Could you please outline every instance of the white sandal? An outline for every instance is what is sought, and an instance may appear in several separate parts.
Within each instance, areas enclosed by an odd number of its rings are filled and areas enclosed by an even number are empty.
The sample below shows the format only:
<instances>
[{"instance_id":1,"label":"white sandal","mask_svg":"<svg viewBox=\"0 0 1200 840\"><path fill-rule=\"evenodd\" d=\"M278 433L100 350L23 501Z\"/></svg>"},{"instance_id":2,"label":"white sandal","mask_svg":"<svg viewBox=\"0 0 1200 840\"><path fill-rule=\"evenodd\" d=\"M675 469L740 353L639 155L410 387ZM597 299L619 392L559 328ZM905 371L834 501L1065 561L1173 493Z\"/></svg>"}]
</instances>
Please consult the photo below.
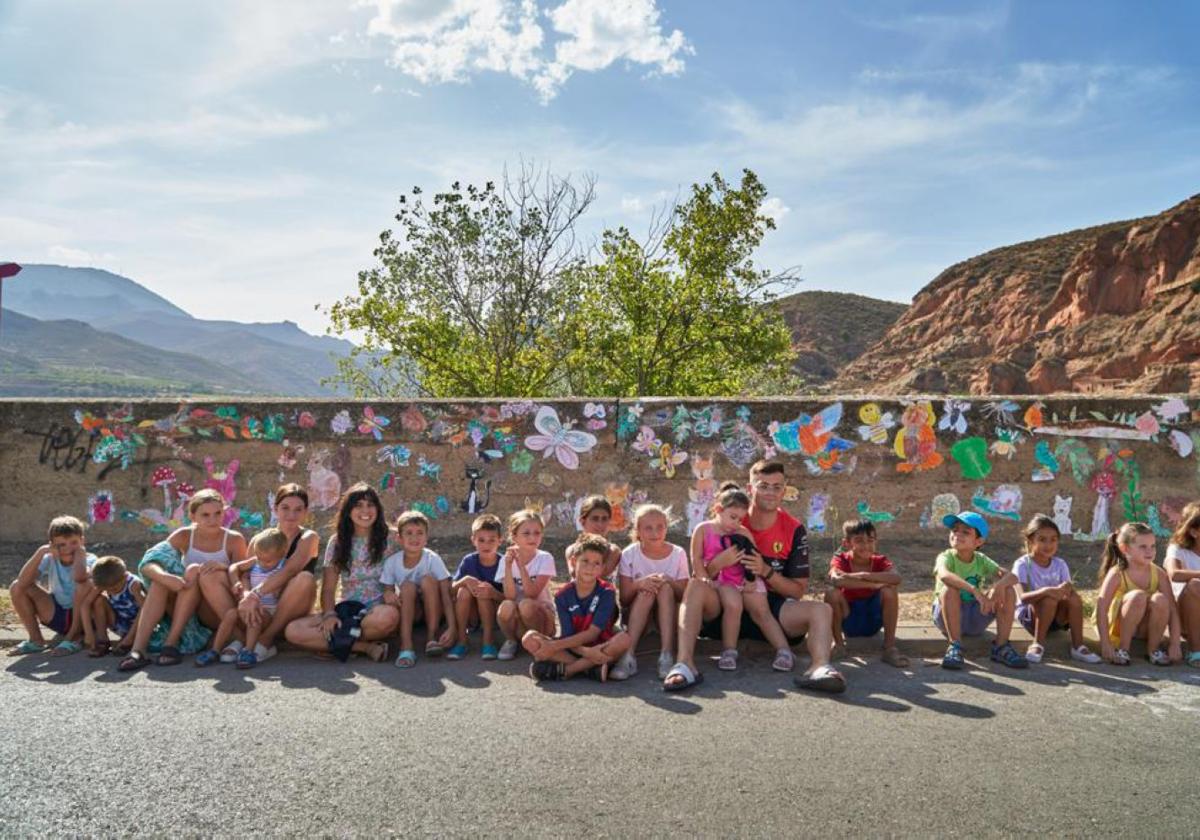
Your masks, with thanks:
<instances>
[{"instance_id":1,"label":"white sandal","mask_svg":"<svg viewBox=\"0 0 1200 840\"><path fill-rule=\"evenodd\" d=\"M738 652L736 648L722 650L717 664L718 670L729 671L733 671L737 670Z\"/></svg>"},{"instance_id":2,"label":"white sandal","mask_svg":"<svg viewBox=\"0 0 1200 840\"><path fill-rule=\"evenodd\" d=\"M1029 645L1025 657L1028 662L1032 664L1040 664L1043 659L1045 651L1042 645L1035 642Z\"/></svg>"}]
</instances>

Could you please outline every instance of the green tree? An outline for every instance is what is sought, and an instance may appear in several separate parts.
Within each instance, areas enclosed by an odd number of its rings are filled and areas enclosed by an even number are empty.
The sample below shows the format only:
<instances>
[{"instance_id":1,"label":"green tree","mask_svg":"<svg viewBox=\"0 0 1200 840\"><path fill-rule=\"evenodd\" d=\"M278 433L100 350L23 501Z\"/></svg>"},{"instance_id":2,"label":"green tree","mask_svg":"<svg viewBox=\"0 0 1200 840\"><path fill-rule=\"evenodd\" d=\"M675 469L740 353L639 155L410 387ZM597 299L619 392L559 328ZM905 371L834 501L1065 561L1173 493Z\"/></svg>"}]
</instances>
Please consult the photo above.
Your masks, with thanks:
<instances>
[{"instance_id":1,"label":"green tree","mask_svg":"<svg viewBox=\"0 0 1200 840\"><path fill-rule=\"evenodd\" d=\"M753 172L746 169L736 190L717 173L704 185L694 185L689 199L666 214L643 243L636 240L625 227L605 232L601 245L601 262L588 268L571 324L572 349L567 358L568 377L574 393L613 396L710 396L746 393L757 385L790 381L793 356L789 331L775 307L763 305L775 298L775 291L799 280L794 270L775 275L756 266L751 257L774 222L760 211L768 192Z\"/></svg>"},{"instance_id":2,"label":"green tree","mask_svg":"<svg viewBox=\"0 0 1200 840\"><path fill-rule=\"evenodd\" d=\"M359 274L357 293L335 303L327 310L334 333L362 336L353 356L341 362L336 380L346 384L360 397L391 397L414 393L434 397L477 396L542 396L565 393L566 377L563 363L564 327L584 261L575 236L575 224L594 199L594 181L586 177L580 185L524 166L514 178L463 189L457 182L426 205L419 187L400 199L399 234L384 230L374 254L380 265Z\"/></svg>"}]
</instances>

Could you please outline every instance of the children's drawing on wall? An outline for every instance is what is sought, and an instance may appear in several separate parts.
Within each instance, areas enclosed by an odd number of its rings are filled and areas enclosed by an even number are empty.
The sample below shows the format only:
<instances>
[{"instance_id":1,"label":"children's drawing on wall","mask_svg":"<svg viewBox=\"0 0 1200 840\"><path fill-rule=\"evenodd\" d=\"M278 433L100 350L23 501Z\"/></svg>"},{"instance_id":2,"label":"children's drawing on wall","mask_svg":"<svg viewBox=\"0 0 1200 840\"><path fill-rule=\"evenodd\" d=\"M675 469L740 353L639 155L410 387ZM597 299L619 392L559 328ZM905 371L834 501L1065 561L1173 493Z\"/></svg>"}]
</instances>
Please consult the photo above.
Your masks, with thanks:
<instances>
[{"instance_id":1,"label":"children's drawing on wall","mask_svg":"<svg viewBox=\"0 0 1200 840\"><path fill-rule=\"evenodd\" d=\"M348 410L343 409L335 414L330 423L331 432L335 435L339 436L344 435L351 431L355 425Z\"/></svg>"},{"instance_id":2,"label":"children's drawing on wall","mask_svg":"<svg viewBox=\"0 0 1200 840\"><path fill-rule=\"evenodd\" d=\"M843 458L843 453L854 447L853 443L836 435L836 430L842 419L843 404L839 402L825 408L813 416L802 412L795 420L782 424L773 420L768 427L769 436L780 451L804 456L804 463L810 474L817 475L828 473L852 472L857 462L853 457Z\"/></svg>"},{"instance_id":3,"label":"children's drawing on wall","mask_svg":"<svg viewBox=\"0 0 1200 840\"><path fill-rule=\"evenodd\" d=\"M331 469L329 464L332 454L328 448L322 448L313 452L307 463L309 475L308 485L311 507L318 511L331 510L336 506L341 493L342 483L337 473Z\"/></svg>"},{"instance_id":4,"label":"children's drawing on wall","mask_svg":"<svg viewBox=\"0 0 1200 840\"><path fill-rule=\"evenodd\" d=\"M1010 460L1017 454L1017 444L1023 442L1023 436L1013 427L997 427L996 432L997 439L989 446L991 454L996 457L1004 457Z\"/></svg>"},{"instance_id":5,"label":"children's drawing on wall","mask_svg":"<svg viewBox=\"0 0 1200 840\"><path fill-rule=\"evenodd\" d=\"M583 413L585 420L585 425L588 430L594 432L602 430L607 427L606 416L607 412L604 404L588 402L584 407Z\"/></svg>"},{"instance_id":6,"label":"children's drawing on wall","mask_svg":"<svg viewBox=\"0 0 1200 840\"><path fill-rule=\"evenodd\" d=\"M89 525L117 522L115 503L114 505L112 492L107 490L98 490L89 497L87 508Z\"/></svg>"},{"instance_id":7,"label":"children's drawing on wall","mask_svg":"<svg viewBox=\"0 0 1200 840\"><path fill-rule=\"evenodd\" d=\"M240 461L236 459L230 460L224 469L218 469L212 457L205 457L204 464L206 475L204 486L218 491L224 498L227 504L223 522L224 526L228 528L238 521L239 512L233 505L237 495L236 477L240 467Z\"/></svg>"},{"instance_id":8,"label":"children's drawing on wall","mask_svg":"<svg viewBox=\"0 0 1200 840\"><path fill-rule=\"evenodd\" d=\"M1134 457L1133 451L1128 449L1122 449L1117 452L1112 464L1115 471L1126 480L1126 487L1121 493L1123 513L1126 521L1145 521L1147 517L1147 508L1141 492L1140 477L1140 468Z\"/></svg>"},{"instance_id":9,"label":"children's drawing on wall","mask_svg":"<svg viewBox=\"0 0 1200 840\"><path fill-rule=\"evenodd\" d=\"M896 426L895 418L891 412L882 412L878 404L871 402L860 407L858 415L863 424L856 429L862 441L867 441L877 444L886 444L890 436L890 430Z\"/></svg>"},{"instance_id":10,"label":"children's drawing on wall","mask_svg":"<svg viewBox=\"0 0 1200 840\"><path fill-rule=\"evenodd\" d=\"M974 436L957 440L950 450L951 457L959 464L963 478L977 480L984 479L992 472L992 466L987 456L988 447L985 438Z\"/></svg>"},{"instance_id":11,"label":"children's drawing on wall","mask_svg":"<svg viewBox=\"0 0 1200 840\"><path fill-rule=\"evenodd\" d=\"M640 402L620 406L618 414L616 436L618 441L624 441L636 434L640 425L644 407Z\"/></svg>"},{"instance_id":12,"label":"children's drawing on wall","mask_svg":"<svg viewBox=\"0 0 1200 840\"><path fill-rule=\"evenodd\" d=\"M977 488L972 497L972 507L976 510L989 516L1008 519L1016 521L1020 519L1023 496L1021 488L1015 484L1001 484L990 494L986 493L983 487Z\"/></svg>"},{"instance_id":13,"label":"children's drawing on wall","mask_svg":"<svg viewBox=\"0 0 1200 840\"><path fill-rule=\"evenodd\" d=\"M1032 482L1046 482L1056 480L1060 467L1059 461L1051 451L1049 444L1045 440L1036 442L1034 450L1034 459L1036 463L1032 473Z\"/></svg>"},{"instance_id":14,"label":"children's drawing on wall","mask_svg":"<svg viewBox=\"0 0 1200 840\"><path fill-rule=\"evenodd\" d=\"M151 485L162 489L164 501L163 508L164 518L170 518L172 509L172 502L171 489L177 482L177 476L174 469L166 465L162 465L155 469L151 478ZM206 468L208 467L208 463L212 459L206 459Z\"/></svg>"},{"instance_id":15,"label":"children's drawing on wall","mask_svg":"<svg viewBox=\"0 0 1200 840\"><path fill-rule=\"evenodd\" d=\"M610 532L624 531L629 527L628 520L628 502L630 489L629 482L623 483L610 483L605 487L604 495L612 508L612 515L610 521Z\"/></svg>"},{"instance_id":16,"label":"children's drawing on wall","mask_svg":"<svg viewBox=\"0 0 1200 840\"><path fill-rule=\"evenodd\" d=\"M1173 450L1182 458L1186 458L1193 452L1195 443L1192 437L1180 430L1176 429L1170 432L1168 438L1170 444Z\"/></svg>"},{"instance_id":17,"label":"children's drawing on wall","mask_svg":"<svg viewBox=\"0 0 1200 840\"><path fill-rule=\"evenodd\" d=\"M534 425L540 434L525 437L525 446L532 451L543 453L543 458L548 458L553 454L564 468L574 470L579 467L579 455L590 451L597 445L597 439L593 434L572 429L572 421L564 425L553 407L543 405L535 414Z\"/></svg>"},{"instance_id":18,"label":"children's drawing on wall","mask_svg":"<svg viewBox=\"0 0 1200 840\"><path fill-rule=\"evenodd\" d=\"M1064 538L1072 535L1074 530L1071 518L1071 512L1073 501L1073 496L1061 496L1056 493L1053 500L1052 515L1053 520Z\"/></svg>"},{"instance_id":19,"label":"children's drawing on wall","mask_svg":"<svg viewBox=\"0 0 1200 840\"><path fill-rule=\"evenodd\" d=\"M436 462L428 461L423 454L418 459L418 473L420 477L429 479L432 482L437 483L440 479L442 469L442 465Z\"/></svg>"},{"instance_id":20,"label":"children's drawing on wall","mask_svg":"<svg viewBox=\"0 0 1200 840\"><path fill-rule=\"evenodd\" d=\"M971 403L960 399L948 398L943 402L943 413L938 423L937 430L944 431L952 430L959 436L965 434L968 428L966 416L971 407Z\"/></svg>"},{"instance_id":21,"label":"children's drawing on wall","mask_svg":"<svg viewBox=\"0 0 1200 840\"><path fill-rule=\"evenodd\" d=\"M901 415L901 427L895 437L893 447L896 454L903 461L896 466L899 473L919 472L936 468L942 463L943 457L937 450L937 441L933 426L934 422L934 414L931 404L927 401L919 401L906 406Z\"/></svg>"},{"instance_id":22,"label":"children's drawing on wall","mask_svg":"<svg viewBox=\"0 0 1200 840\"><path fill-rule=\"evenodd\" d=\"M658 451L650 461L651 466L661 471L666 478L673 478L676 473L676 468L690 457L686 451L673 451L670 443L662 443Z\"/></svg>"},{"instance_id":23,"label":"children's drawing on wall","mask_svg":"<svg viewBox=\"0 0 1200 840\"><path fill-rule=\"evenodd\" d=\"M1111 530L1110 519L1110 505L1117 492L1116 479L1112 466L1115 456L1103 449L1100 465L1091 478L1089 486L1097 495L1092 517L1090 531L1087 535L1075 534L1076 539L1104 540Z\"/></svg>"},{"instance_id":24,"label":"children's drawing on wall","mask_svg":"<svg viewBox=\"0 0 1200 840\"><path fill-rule=\"evenodd\" d=\"M872 510L868 502L864 500L856 503L856 511L859 517L876 524L885 524L894 522L896 518L896 514L888 511L878 511Z\"/></svg>"},{"instance_id":25,"label":"children's drawing on wall","mask_svg":"<svg viewBox=\"0 0 1200 840\"><path fill-rule=\"evenodd\" d=\"M961 512L961 506L957 497L952 493L943 493L935 495L932 499L929 507L921 518L920 527L931 529L943 529L942 521L945 517L955 515Z\"/></svg>"},{"instance_id":26,"label":"children's drawing on wall","mask_svg":"<svg viewBox=\"0 0 1200 840\"><path fill-rule=\"evenodd\" d=\"M1019 405L1011 400L1001 400L999 401L990 401L984 404L981 411L984 416L995 423L998 428L1011 428L1017 426L1016 413L1019 409Z\"/></svg>"},{"instance_id":27,"label":"children's drawing on wall","mask_svg":"<svg viewBox=\"0 0 1200 840\"><path fill-rule=\"evenodd\" d=\"M684 508L687 516L689 534L699 524L706 519L715 495L715 457L711 452L706 454L695 453L688 462L695 481L688 490L689 501Z\"/></svg>"},{"instance_id":28,"label":"children's drawing on wall","mask_svg":"<svg viewBox=\"0 0 1200 840\"><path fill-rule=\"evenodd\" d=\"M810 535L824 535L827 529L826 514L830 504L830 496L825 493L815 492L810 495L807 508L805 523L805 528Z\"/></svg>"},{"instance_id":29,"label":"children's drawing on wall","mask_svg":"<svg viewBox=\"0 0 1200 840\"><path fill-rule=\"evenodd\" d=\"M460 504L460 509L467 514L476 514L485 510L490 502L491 481L485 478L482 470L468 465L464 470L468 485L467 495ZM479 488L480 481L484 483L482 494Z\"/></svg>"}]
</instances>

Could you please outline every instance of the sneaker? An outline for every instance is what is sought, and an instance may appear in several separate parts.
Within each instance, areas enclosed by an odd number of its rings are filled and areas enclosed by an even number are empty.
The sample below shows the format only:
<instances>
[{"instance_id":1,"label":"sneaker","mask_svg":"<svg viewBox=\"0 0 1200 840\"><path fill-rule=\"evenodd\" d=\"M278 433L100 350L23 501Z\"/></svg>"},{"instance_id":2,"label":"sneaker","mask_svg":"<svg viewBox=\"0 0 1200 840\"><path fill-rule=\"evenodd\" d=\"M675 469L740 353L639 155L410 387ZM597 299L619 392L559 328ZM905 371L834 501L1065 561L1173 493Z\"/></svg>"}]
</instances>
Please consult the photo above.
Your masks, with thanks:
<instances>
[{"instance_id":1,"label":"sneaker","mask_svg":"<svg viewBox=\"0 0 1200 840\"><path fill-rule=\"evenodd\" d=\"M506 640L502 645L498 653L498 660L506 661L514 659L518 650L518 645L516 641L512 640Z\"/></svg>"},{"instance_id":2,"label":"sneaker","mask_svg":"<svg viewBox=\"0 0 1200 840\"><path fill-rule=\"evenodd\" d=\"M665 650L660 652L657 663L657 670L659 681L665 680L674 664L674 656L668 651Z\"/></svg>"},{"instance_id":3,"label":"sneaker","mask_svg":"<svg viewBox=\"0 0 1200 840\"><path fill-rule=\"evenodd\" d=\"M1009 667L1018 669L1027 668L1029 665L1029 661L1018 653L1011 643L1007 642L1002 645L993 644L991 649L990 658Z\"/></svg>"},{"instance_id":4,"label":"sneaker","mask_svg":"<svg viewBox=\"0 0 1200 840\"><path fill-rule=\"evenodd\" d=\"M1153 664L1157 666L1169 666L1171 663L1168 654L1161 649L1156 649L1147 656L1147 659Z\"/></svg>"},{"instance_id":5,"label":"sneaker","mask_svg":"<svg viewBox=\"0 0 1200 840\"><path fill-rule=\"evenodd\" d=\"M224 664L231 664L237 662L239 655L245 647L241 641L235 640L223 648L220 654L219 661Z\"/></svg>"},{"instance_id":6,"label":"sneaker","mask_svg":"<svg viewBox=\"0 0 1200 840\"><path fill-rule=\"evenodd\" d=\"M265 647L261 643L255 644L254 652L257 658L257 662L260 664L276 656L278 652L276 646Z\"/></svg>"},{"instance_id":7,"label":"sneaker","mask_svg":"<svg viewBox=\"0 0 1200 840\"><path fill-rule=\"evenodd\" d=\"M207 649L199 653L195 658L194 663L196 667L206 667L216 663L219 659L219 655L215 650Z\"/></svg>"},{"instance_id":8,"label":"sneaker","mask_svg":"<svg viewBox=\"0 0 1200 840\"><path fill-rule=\"evenodd\" d=\"M467 645L459 643L461 644L456 644L447 652L446 657L449 660L462 660L467 654L468 650Z\"/></svg>"},{"instance_id":9,"label":"sneaker","mask_svg":"<svg viewBox=\"0 0 1200 840\"><path fill-rule=\"evenodd\" d=\"M496 660L498 657L498 650L496 646L492 644L484 644L481 649L481 659L487 661Z\"/></svg>"},{"instance_id":10,"label":"sneaker","mask_svg":"<svg viewBox=\"0 0 1200 840\"><path fill-rule=\"evenodd\" d=\"M254 668L258 663L257 655L253 650L243 649L238 655L236 665L237 669L247 669Z\"/></svg>"},{"instance_id":11,"label":"sneaker","mask_svg":"<svg viewBox=\"0 0 1200 840\"><path fill-rule=\"evenodd\" d=\"M1070 649L1070 655L1071 659L1088 664L1098 664L1103 661L1101 657L1093 652L1085 645L1080 645L1079 647Z\"/></svg>"},{"instance_id":12,"label":"sneaker","mask_svg":"<svg viewBox=\"0 0 1200 840\"><path fill-rule=\"evenodd\" d=\"M1044 656L1044 647L1036 643L1031 643L1028 648L1024 658L1031 664L1040 664Z\"/></svg>"},{"instance_id":13,"label":"sneaker","mask_svg":"<svg viewBox=\"0 0 1200 840\"><path fill-rule=\"evenodd\" d=\"M944 655L941 664L944 669L955 670L959 670L963 668L964 664L964 658L962 653L961 644L957 642L951 642Z\"/></svg>"},{"instance_id":14,"label":"sneaker","mask_svg":"<svg viewBox=\"0 0 1200 840\"><path fill-rule=\"evenodd\" d=\"M537 681L555 681L565 679L565 666L561 663L549 660L544 661L536 661L531 664L529 670L530 676Z\"/></svg>"}]
</instances>

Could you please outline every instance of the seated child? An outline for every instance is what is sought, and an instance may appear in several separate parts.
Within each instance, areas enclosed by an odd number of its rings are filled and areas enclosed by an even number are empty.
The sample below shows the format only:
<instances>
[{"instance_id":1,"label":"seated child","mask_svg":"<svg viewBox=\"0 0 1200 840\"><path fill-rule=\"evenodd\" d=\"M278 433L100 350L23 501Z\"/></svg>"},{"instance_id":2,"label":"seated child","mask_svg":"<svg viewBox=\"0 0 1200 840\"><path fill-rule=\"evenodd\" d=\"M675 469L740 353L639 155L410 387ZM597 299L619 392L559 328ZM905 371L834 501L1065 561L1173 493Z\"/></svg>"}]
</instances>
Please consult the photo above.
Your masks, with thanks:
<instances>
[{"instance_id":1,"label":"seated child","mask_svg":"<svg viewBox=\"0 0 1200 840\"><path fill-rule=\"evenodd\" d=\"M244 644L236 653L236 666L240 669L254 668L259 663L258 641L262 628L269 623L278 606L278 594L263 592L263 584L274 575L282 571L289 542L287 535L277 528L268 528L254 538L250 547L252 556L229 565L227 574L235 601L240 601L242 593L253 591L258 595L257 606L248 613L242 613L236 605L226 609L209 649L202 651L196 658L195 663L199 668L211 665L219 659L224 662L230 661L228 653L222 655L234 634L244 635ZM272 650L265 658L275 655Z\"/></svg>"},{"instance_id":2,"label":"seated child","mask_svg":"<svg viewBox=\"0 0 1200 840\"><path fill-rule=\"evenodd\" d=\"M722 650L716 666L721 670L736 671L738 658L737 642L741 626L743 610L751 617L775 652L772 669L789 672L794 666L794 657L781 626L771 611L766 585L746 570L741 561L755 548L753 534L742 524L749 512L750 498L736 482L726 482L720 488L711 508L712 517L696 526L691 537L690 550L693 574L696 579L715 585L721 606L721 628Z\"/></svg>"},{"instance_id":3,"label":"seated child","mask_svg":"<svg viewBox=\"0 0 1200 840\"><path fill-rule=\"evenodd\" d=\"M612 672L613 679L625 679L637 673L637 665L634 650L652 615L656 615L661 647L657 665L659 679L664 680L674 664L675 632L678 619L678 605L682 600L689 576L687 555L683 548L668 542L666 538L669 525L669 511L657 505L647 504L639 507L633 514L631 533L634 541L622 551L619 569L619 591L621 603L626 611L629 648Z\"/></svg>"},{"instance_id":4,"label":"seated child","mask_svg":"<svg viewBox=\"0 0 1200 840\"><path fill-rule=\"evenodd\" d=\"M832 630L835 644L834 659L844 655L845 637L874 637L882 628L884 632L882 660L893 667L908 667L909 661L896 647L896 629L899 611L898 587L902 579L885 556L876 553L877 535L874 523L865 519L844 522L843 527L843 550L831 558L829 581L832 588L826 591L824 599L833 609Z\"/></svg>"},{"instance_id":5,"label":"seated child","mask_svg":"<svg viewBox=\"0 0 1200 840\"><path fill-rule=\"evenodd\" d=\"M512 660L520 647L518 641L531 629L548 636L554 633L555 609L550 583L556 572L554 558L550 553L540 549L544 526L539 514L531 509L524 509L511 515L508 522L510 546L501 558L497 576L502 582L504 599L497 612L498 623L507 638L497 655L500 660Z\"/></svg>"},{"instance_id":6,"label":"seated child","mask_svg":"<svg viewBox=\"0 0 1200 840\"><path fill-rule=\"evenodd\" d=\"M611 584L600 577L608 556L608 542L597 535L587 535L580 542L576 558L576 573L571 582L560 589L554 599L561 629L557 639L536 630L530 630L523 636L522 645L535 659L530 668L530 675L536 680L562 680L583 673L602 682L607 679L609 666L622 656L631 644L627 633L614 633L616 614L616 593Z\"/></svg>"},{"instance_id":7,"label":"seated child","mask_svg":"<svg viewBox=\"0 0 1200 840\"><path fill-rule=\"evenodd\" d=\"M569 574L574 575L575 556L578 550L579 542L585 535L591 534L606 538L609 531L613 513L611 503L602 495L591 495L583 499L579 504L578 520L581 530L575 542L566 549L565 558ZM609 555L605 562L602 578L611 579L620 562L621 549L609 541Z\"/></svg>"},{"instance_id":8,"label":"seated child","mask_svg":"<svg viewBox=\"0 0 1200 840\"><path fill-rule=\"evenodd\" d=\"M499 565L499 548L503 534L503 526L499 518L491 514L485 514L476 518L472 524L471 541L476 550L462 558L451 586L454 601L458 640L446 657L453 660L462 659L468 652L468 628L473 625L481 625L483 636L481 658L485 660L496 660L499 651L495 643L496 613L503 596L502 583L495 578Z\"/></svg>"},{"instance_id":9,"label":"seated child","mask_svg":"<svg viewBox=\"0 0 1200 840\"><path fill-rule=\"evenodd\" d=\"M1014 587L1017 604L1016 618L1034 638L1027 651L1026 658L1030 663L1039 664L1044 656L1046 635L1053 630L1069 629L1071 637L1070 658L1089 664L1096 664L1103 661L1083 643L1083 605L1081 597L1073 588L1070 570L1065 560L1055 554L1059 545L1060 531L1052 518L1039 513L1032 519L1023 532L1027 553L1014 562L1013 573L1018 579Z\"/></svg>"},{"instance_id":10,"label":"seated child","mask_svg":"<svg viewBox=\"0 0 1200 840\"><path fill-rule=\"evenodd\" d=\"M1170 538L1163 566L1168 575L1177 604L1183 634L1187 640L1189 651L1186 661L1190 667L1200 667L1200 553L1200 502L1191 502L1183 508L1177 528Z\"/></svg>"},{"instance_id":11,"label":"seated child","mask_svg":"<svg viewBox=\"0 0 1200 840\"><path fill-rule=\"evenodd\" d=\"M944 516L943 525L950 529L949 540L951 548L938 555L935 565L935 599L933 605L933 622L948 640L949 645L942 661L942 668L961 669L964 663L960 637L981 635L994 620L997 626L996 636L991 648L991 659L1014 668L1028 668L1029 661L1017 652L1009 642L1015 603L1013 588L1016 578L978 550L987 538L990 528L983 516L972 511ZM987 581L994 578L995 582L984 590Z\"/></svg>"},{"instance_id":12,"label":"seated child","mask_svg":"<svg viewBox=\"0 0 1200 840\"><path fill-rule=\"evenodd\" d=\"M10 596L13 608L30 637L14 649L13 654L20 655L43 652L48 648L40 627L44 626L62 637L53 651L54 655L69 655L82 650L78 640L83 633L79 607L85 585L88 571L98 558L85 549L85 525L73 516L59 516L51 521L48 530L48 543L38 548L22 568L17 579L10 584ZM47 580L47 588L39 584L42 578Z\"/></svg>"},{"instance_id":13,"label":"seated child","mask_svg":"<svg viewBox=\"0 0 1200 840\"><path fill-rule=\"evenodd\" d=\"M401 649L395 661L397 668L411 668L417 660L413 640L413 625L423 618L427 628L426 656L441 656L458 635L455 611L451 597L450 576L440 556L427 548L429 521L420 511L409 510L399 515L396 524L401 549L385 560L379 582L385 587L384 602L399 607L400 613ZM448 627L441 637L437 635L444 615Z\"/></svg>"},{"instance_id":14,"label":"seated child","mask_svg":"<svg viewBox=\"0 0 1200 840\"><path fill-rule=\"evenodd\" d=\"M1147 657L1152 664L1166 666L1182 659L1179 613L1165 571L1155 563L1155 536L1152 529L1144 523L1130 522L1110 534L1106 541L1099 576L1101 582L1095 612L1103 658L1115 665L1130 665L1129 649L1134 638L1145 638L1147 646ZM1169 644L1166 653L1160 648L1164 632L1169 631Z\"/></svg>"},{"instance_id":15,"label":"seated child","mask_svg":"<svg viewBox=\"0 0 1200 840\"><path fill-rule=\"evenodd\" d=\"M111 647L107 634L110 629L121 638L113 652L120 657L126 655L132 648L139 611L145 600L145 592L141 579L128 571L121 557L105 556L96 561L92 568L92 582L95 590L87 603L88 608L82 617L95 639L87 655L94 657L105 656Z\"/></svg>"}]
</instances>

